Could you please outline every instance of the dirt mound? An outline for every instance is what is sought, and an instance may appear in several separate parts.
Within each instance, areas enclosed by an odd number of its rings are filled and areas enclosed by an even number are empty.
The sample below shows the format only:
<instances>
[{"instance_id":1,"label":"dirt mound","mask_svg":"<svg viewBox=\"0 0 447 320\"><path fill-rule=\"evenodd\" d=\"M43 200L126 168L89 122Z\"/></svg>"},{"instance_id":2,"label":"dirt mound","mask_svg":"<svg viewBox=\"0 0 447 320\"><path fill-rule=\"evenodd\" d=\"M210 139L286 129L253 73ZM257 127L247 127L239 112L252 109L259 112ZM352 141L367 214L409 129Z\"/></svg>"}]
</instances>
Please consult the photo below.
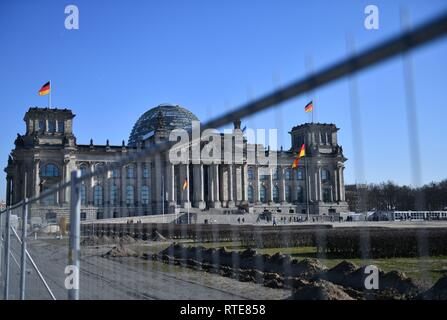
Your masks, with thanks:
<instances>
[{"instance_id":1,"label":"dirt mound","mask_svg":"<svg viewBox=\"0 0 447 320\"><path fill-rule=\"evenodd\" d=\"M343 287L324 280L319 280L315 281L303 282L298 288L294 290L293 294L288 298L291 300L354 300L351 296L344 291Z\"/></svg>"},{"instance_id":2,"label":"dirt mound","mask_svg":"<svg viewBox=\"0 0 447 320\"><path fill-rule=\"evenodd\" d=\"M325 274L321 276L321 278L337 284L341 284L345 280L348 275L352 273L359 268L354 264L345 260L328 270Z\"/></svg>"},{"instance_id":3,"label":"dirt mound","mask_svg":"<svg viewBox=\"0 0 447 320\"><path fill-rule=\"evenodd\" d=\"M103 257L114 257L112 258L119 257L137 257L138 255L136 252L129 248L121 244L119 244L103 255Z\"/></svg>"},{"instance_id":4,"label":"dirt mound","mask_svg":"<svg viewBox=\"0 0 447 320\"><path fill-rule=\"evenodd\" d=\"M294 261L295 262L292 266L292 275L296 277L302 277L306 278L313 277L322 273L327 269L319 260L311 258L306 258L298 262Z\"/></svg>"},{"instance_id":5,"label":"dirt mound","mask_svg":"<svg viewBox=\"0 0 447 320\"><path fill-rule=\"evenodd\" d=\"M399 271L391 271L380 277L380 285L379 283L380 290L390 290L397 293L405 295L416 295L420 289L411 278L409 278L403 273Z\"/></svg>"},{"instance_id":6,"label":"dirt mound","mask_svg":"<svg viewBox=\"0 0 447 320\"><path fill-rule=\"evenodd\" d=\"M447 276L444 276L444 277L438 280L433 287L428 290L417 297L417 299L432 300L447 300Z\"/></svg>"},{"instance_id":7,"label":"dirt mound","mask_svg":"<svg viewBox=\"0 0 447 320\"><path fill-rule=\"evenodd\" d=\"M254 257L256 254L257 253L256 250L249 248L245 250L240 253L240 257L243 258L247 258Z\"/></svg>"}]
</instances>

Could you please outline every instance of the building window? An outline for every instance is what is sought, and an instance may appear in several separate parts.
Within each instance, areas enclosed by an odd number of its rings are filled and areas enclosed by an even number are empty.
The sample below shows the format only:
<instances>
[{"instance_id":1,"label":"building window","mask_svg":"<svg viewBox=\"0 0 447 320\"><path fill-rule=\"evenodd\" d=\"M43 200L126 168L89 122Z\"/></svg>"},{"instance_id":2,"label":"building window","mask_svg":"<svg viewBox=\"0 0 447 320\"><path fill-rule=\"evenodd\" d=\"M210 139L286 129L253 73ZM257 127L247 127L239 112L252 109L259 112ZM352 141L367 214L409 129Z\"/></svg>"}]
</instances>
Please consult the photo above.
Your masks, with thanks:
<instances>
[{"instance_id":1,"label":"building window","mask_svg":"<svg viewBox=\"0 0 447 320\"><path fill-rule=\"evenodd\" d=\"M249 180L253 180L254 178L254 170L251 166L250 168L248 168L247 172L248 178Z\"/></svg>"},{"instance_id":2,"label":"building window","mask_svg":"<svg viewBox=\"0 0 447 320\"><path fill-rule=\"evenodd\" d=\"M56 121L54 120L49 120L48 123L48 131L52 133L54 133L56 130Z\"/></svg>"},{"instance_id":3,"label":"building window","mask_svg":"<svg viewBox=\"0 0 447 320\"><path fill-rule=\"evenodd\" d=\"M127 178L134 178L134 167L133 165L129 165L128 167L127 165Z\"/></svg>"},{"instance_id":4,"label":"building window","mask_svg":"<svg viewBox=\"0 0 447 320\"><path fill-rule=\"evenodd\" d=\"M64 121L58 121L58 123L57 132L62 133L64 133L65 129L65 125Z\"/></svg>"},{"instance_id":5,"label":"building window","mask_svg":"<svg viewBox=\"0 0 447 320\"><path fill-rule=\"evenodd\" d=\"M291 202L291 188L290 186L286 186L285 193L286 202Z\"/></svg>"},{"instance_id":6,"label":"building window","mask_svg":"<svg viewBox=\"0 0 447 320\"><path fill-rule=\"evenodd\" d=\"M304 190L302 186L298 186L297 189L297 202L300 203L304 203Z\"/></svg>"},{"instance_id":7,"label":"building window","mask_svg":"<svg viewBox=\"0 0 447 320\"><path fill-rule=\"evenodd\" d=\"M265 174L261 174L260 176L260 180L263 181L265 181L269 179L269 175Z\"/></svg>"},{"instance_id":8,"label":"building window","mask_svg":"<svg viewBox=\"0 0 447 320\"><path fill-rule=\"evenodd\" d=\"M329 181L330 179L330 174L328 170L324 169L322 169L321 172L321 177L322 181Z\"/></svg>"},{"instance_id":9,"label":"building window","mask_svg":"<svg viewBox=\"0 0 447 320\"><path fill-rule=\"evenodd\" d=\"M134 187L132 186L127 186L126 189L126 204L129 205L133 205L134 203Z\"/></svg>"},{"instance_id":10,"label":"building window","mask_svg":"<svg viewBox=\"0 0 447 320\"><path fill-rule=\"evenodd\" d=\"M296 175L296 179L299 180L304 180L304 173L302 169L300 167L298 170L297 168Z\"/></svg>"},{"instance_id":11,"label":"building window","mask_svg":"<svg viewBox=\"0 0 447 320\"><path fill-rule=\"evenodd\" d=\"M285 179L287 180L291 180L292 178L291 170L289 169L285 169Z\"/></svg>"},{"instance_id":12,"label":"building window","mask_svg":"<svg viewBox=\"0 0 447 320\"><path fill-rule=\"evenodd\" d=\"M118 178L119 176L119 170L117 169L113 169L112 172L112 178Z\"/></svg>"},{"instance_id":13,"label":"building window","mask_svg":"<svg viewBox=\"0 0 447 320\"><path fill-rule=\"evenodd\" d=\"M116 185L112 185L110 191L110 201L111 205L116 205L118 201L118 189Z\"/></svg>"},{"instance_id":14,"label":"building window","mask_svg":"<svg viewBox=\"0 0 447 320\"><path fill-rule=\"evenodd\" d=\"M330 202L332 201L331 196L331 189L329 188L323 188L323 202Z\"/></svg>"},{"instance_id":15,"label":"building window","mask_svg":"<svg viewBox=\"0 0 447 320\"><path fill-rule=\"evenodd\" d=\"M260 201L264 203L267 201L266 196L266 187L262 185L260 189Z\"/></svg>"},{"instance_id":16,"label":"building window","mask_svg":"<svg viewBox=\"0 0 447 320\"><path fill-rule=\"evenodd\" d=\"M39 130L40 132L44 132L45 130L45 120L39 120Z\"/></svg>"},{"instance_id":17,"label":"building window","mask_svg":"<svg viewBox=\"0 0 447 320\"><path fill-rule=\"evenodd\" d=\"M59 171L57 166L53 164L48 164L42 167L41 176L44 177L58 177L59 175Z\"/></svg>"},{"instance_id":18,"label":"building window","mask_svg":"<svg viewBox=\"0 0 447 320\"><path fill-rule=\"evenodd\" d=\"M102 206L103 204L103 190L101 186L100 185L96 185L94 188L94 205L97 206Z\"/></svg>"},{"instance_id":19,"label":"building window","mask_svg":"<svg viewBox=\"0 0 447 320\"><path fill-rule=\"evenodd\" d=\"M141 191L141 203L145 205L149 204L149 187L147 186L142 186Z\"/></svg>"},{"instance_id":20,"label":"building window","mask_svg":"<svg viewBox=\"0 0 447 320\"><path fill-rule=\"evenodd\" d=\"M80 191L81 205L86 205L86 187L83 183L80 187Z\"/></svg>"},{"instance_id":21,"label":"building window","mask_svg":"<svg viewBox=\"0 0 447 320\"><path fill-rule=\"evenodd\" d=\"M143 178L149 178L149 167L146 165L144 165L143 168Z\"/></svg>"},{"instance_id":22,"label":"building window","mask_svg":"<svg viewBox=\"0 0 447 320\"><path fill-rule=\"evenodd\" d=\"M249 185L248 188L248 202L253 203L254 201L254 189L252 185Z\"/></svg>"},{"instance_id":23,"label":"building window","mask_svg":"<svg viewBox=\"0 0 447 320\"><path fill-rule=\"evenodd\" d=\"M82 166L80 167L81 175L81 176L85 176L87 172L87 168L86 166Z\"/></svg>"},{"instance_id":24,"label":"building window","mask_svg":"<svg viewBox=\"0 0 447 320\"><path fill-rule=\"evenodd\" d=\"M274 186L273 189L273 201L277 203L280 201L279 196L279 188L278 186Z\"/></svg>"},{"instance_id":25,"label":"building window","mask_svg":"<svg viewBox=\"0 0 447 320\"><path fill-rule=\"evenodd\" d=\"M278 180L279 178L279 168L277 167L273 169L273 178L274 180Z\"/></svg>"},{"instance_id":26,"label":"building window","mask_svg":"<svg viewBox=\"0 0 447 320\"><path fill-rule=\"evenodd\" d=\"M44 205L49 206L56 205L57 203L57 193L53 193L51 194L42 199ZM49 188L43 188L43 191L45 191L52 187L47 187Z\"/></svg>"},{"instance_id":27,"label":"building window","mask_svg":"<svg viewBox=\"0 0 447 320\"><path fill-rule=\"evenodd\" d=\"M87 212L81 212L81 221L85 221L87 216L86 213Z\"/></svg>"}]
</instances>

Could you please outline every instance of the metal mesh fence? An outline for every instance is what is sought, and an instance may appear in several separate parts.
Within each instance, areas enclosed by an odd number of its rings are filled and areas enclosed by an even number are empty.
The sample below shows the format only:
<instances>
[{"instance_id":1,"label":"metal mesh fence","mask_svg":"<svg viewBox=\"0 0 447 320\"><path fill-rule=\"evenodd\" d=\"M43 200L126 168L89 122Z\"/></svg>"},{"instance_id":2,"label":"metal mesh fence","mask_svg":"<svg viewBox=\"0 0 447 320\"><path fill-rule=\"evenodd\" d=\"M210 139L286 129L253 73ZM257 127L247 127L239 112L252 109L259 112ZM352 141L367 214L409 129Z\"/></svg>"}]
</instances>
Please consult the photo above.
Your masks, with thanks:
<instances>
[{"instance_id":1,"label":"metal mesh fence","mask_svg":"<svg viewBox=\"0 0 447 320\"><path fill-rule=\"evenodd\" d=\"M443 228L428 229L425 223L397 229L381 228L367 220L364 198L359 190L361 220L352 222L355 228L343 228L345 217L339 212L309 213L309 204L300 197L319 192L322 198L342 195L344 191L343 180L330 194L308 187L308 179L330 179L326 173L318 171L299 177L298 170L287 173L287 166L251 171L247 162L232 164L223 162L219 166L202 162L173 165L165 157L175 143L161 142L136 147L125 156L83 172L75 169L68 180L34 198L23 200L1 212L1 285L4 299L284 299L296 294L309 299L325 298L321 291L332 289L343 299L374 299L386 297L429 298L434 281L428 273L438 262L431 257L445 255L444 242L446 234ZM447 31L447 17L443 16L422 26L406 32L388 41L281 88L269 95L252 101L204 124L202 130L216 128L234 122L239 135L244 136L239 121L287 100L438 38ZM412 212L382 212L390 220L447 220L446 211L422 211ZM389 268L396 271L380 273L380 282L387 291L367 286L369 267L389 257L398 257ZM422 288L398 272L400 263L413 264L413 273L421 273ZM353 119L353 135L358 134L356 111L357 106L356 87L353 81L350 88ZM70 200L60 205L51 204L46 200L63 194ZM137 192L126 183L134 174L138 177ZM143 188L143 181L149 181L155 187L148 191ZM249 179L257 181L256 190L252 191ZM251 199L248 205L240 205L244 196ZM181 148L191 148L198 142L194 140ZM407 59L405 74L411 73ZM292 194L288 194L288 185L294 188ZM300 194L297 180L304 189ZM409 109L411 119L414 106ZM261 151L268 155L270 149ZM335 177L342 171L334 171Z\"/></svg>"}]
</instances>

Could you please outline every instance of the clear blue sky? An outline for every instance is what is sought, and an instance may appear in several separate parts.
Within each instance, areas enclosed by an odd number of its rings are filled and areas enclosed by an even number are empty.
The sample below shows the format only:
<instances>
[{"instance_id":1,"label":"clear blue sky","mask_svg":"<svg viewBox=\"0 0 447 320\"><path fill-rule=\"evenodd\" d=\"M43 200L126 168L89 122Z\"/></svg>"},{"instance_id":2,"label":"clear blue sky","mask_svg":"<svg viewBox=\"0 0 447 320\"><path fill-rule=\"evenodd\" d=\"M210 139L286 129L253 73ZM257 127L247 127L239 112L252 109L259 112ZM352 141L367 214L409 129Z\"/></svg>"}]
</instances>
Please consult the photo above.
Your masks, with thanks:
<instances>
[{"instance_id":1,"label":"clear blue sky","mask_svg":"<svg viewBox=\"0 0 447 320\"><path fill-rule=\"evenodd\" d=\"M191 110L203 121L254 97L268 92L276 87L306 74L305 57L312 57L314 69L318 69L346 56L346 34L354 36L358 49L365 48L400 31L399 8L403 4L409 11L414 25L447 10L446 0L402 1L296 1L229 0L201 1L98 1L5 1L0 1L0 85L1 91L0 114L0 163L3 169L17 133L24 133L23 115L30 106L46 106L48 98L37 96L37 90L50 78L53 83L53 106L71 108L76 114L74 129L79 143L87 143L91 137L95 143L105 143L107 138L115 145L127 139L134 123L143 112L163 102L177 103ZM402 59L398 57L357 76L365 154L365 174L368 182L391 180L401 184L411 184L410 157L405 112ZM446 122L447 40L443 39L412 52L421 146L422 178L424 183L446 179L447 145L443 131ZM339 140L347 157L346 183L355 182L348 84L347 80L341 80L312 93L316 103L316 119L322 122L331 122L340 127ZM268 111L246 120L247 126L262 128L280 127L280 145L290 146L288 130L293 126L309 120L303 109L310 96L303 96L282 105L279 109ZM364 9L367 4L376 4L380 11L380 30L369 31L363 27ZM66 30L64 9L67 4L76 4L80 11L80 30ZM0 200L5 198L5 173L0 174Z\"/></svg>"}]
</instances>

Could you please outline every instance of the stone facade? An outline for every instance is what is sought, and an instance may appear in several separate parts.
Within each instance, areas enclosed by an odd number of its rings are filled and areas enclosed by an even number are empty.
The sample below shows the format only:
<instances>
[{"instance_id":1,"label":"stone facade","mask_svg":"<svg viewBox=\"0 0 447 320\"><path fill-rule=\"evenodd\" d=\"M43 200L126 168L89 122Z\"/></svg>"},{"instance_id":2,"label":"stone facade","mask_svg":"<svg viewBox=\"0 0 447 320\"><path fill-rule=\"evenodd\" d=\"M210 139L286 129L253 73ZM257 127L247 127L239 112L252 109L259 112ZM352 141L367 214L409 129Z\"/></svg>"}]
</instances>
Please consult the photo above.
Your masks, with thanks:
<instances>
[{"instance_id":1,"label":"stone facade","mask_svg":"<svg viewBox=\"0 0 447 320\"><path fill-rule=\"evenodd\" d=\"M178 212L187 208L192 211L218 212L243 209L248 212L257 213L263 212L324 214L347 211L343 174L345 158L337 140L337 127L332 124L307 123L291 129L292 146L290 150L271 151L267 148L266 153L276 153L277 166L261 166L257 162L249 163L244 151L241 161L229 163L224 160L210 164L198 163L172 164L165 153L148 159L143 162L133 163L100 177L91 178L81 186L82 217L88 219L146 215ZM177 107L163 105L163 109L150 113L157 116L147 127L156 127L153 131L143 134L137 143L133 136L132 145L123 143L119 146L93 144L78 144L72 130L74 114L67 109L30 108L24 118L27 132L23 135L18 134L5 171L7 175L7 204L14 204L26 197L38 196L41 192L61 182L68 181L72 170L80 169L82 173L94 171L99 167L116 161L127 155L168 139L172 127L165 123L164 113L167 109L171 118ZM41 201L33 209L48 215L67 214L70 194L68 189ZM224 133L244 142L244 148L265 148L260 145L248 145L239 121L236 121L232 133ZM306 157L300 160L299 169L292 169L291 165L302 144L306 144ZM189 188L183 189L184 180L188 181Z\"/></svg>"}]
</instances>

